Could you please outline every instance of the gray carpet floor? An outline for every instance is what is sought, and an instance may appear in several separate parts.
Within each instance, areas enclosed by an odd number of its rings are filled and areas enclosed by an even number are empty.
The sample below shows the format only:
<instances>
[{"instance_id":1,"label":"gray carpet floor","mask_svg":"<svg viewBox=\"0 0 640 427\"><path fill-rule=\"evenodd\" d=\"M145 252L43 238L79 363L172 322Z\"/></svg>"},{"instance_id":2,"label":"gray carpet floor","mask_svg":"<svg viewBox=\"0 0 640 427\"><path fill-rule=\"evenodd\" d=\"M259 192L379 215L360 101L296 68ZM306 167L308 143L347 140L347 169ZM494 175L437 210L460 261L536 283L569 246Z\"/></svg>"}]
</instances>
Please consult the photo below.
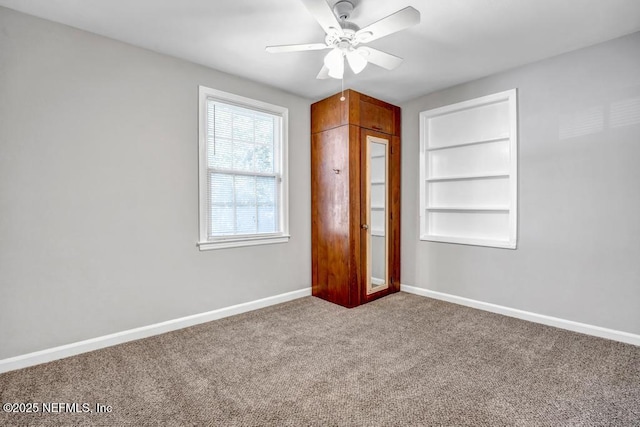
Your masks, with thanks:
<instances>
[{"instance_id":1,"label":"gray carpet floor","mask_svg":"<svg viewBox=\"0 0 640 427\"><path fill-rule=\"evenodd\" d=\"M587 336L400 292L355 309L346 309L313 297L309 297L166 334L0 375L0 402L35 402L88 403L93 411L96 402L113 407L110 413L0 414L0 425L61 425L336 426L468 425L473 426L572 426L585 425L640 426L640 347Z\"/></svg>"}]
</instances>

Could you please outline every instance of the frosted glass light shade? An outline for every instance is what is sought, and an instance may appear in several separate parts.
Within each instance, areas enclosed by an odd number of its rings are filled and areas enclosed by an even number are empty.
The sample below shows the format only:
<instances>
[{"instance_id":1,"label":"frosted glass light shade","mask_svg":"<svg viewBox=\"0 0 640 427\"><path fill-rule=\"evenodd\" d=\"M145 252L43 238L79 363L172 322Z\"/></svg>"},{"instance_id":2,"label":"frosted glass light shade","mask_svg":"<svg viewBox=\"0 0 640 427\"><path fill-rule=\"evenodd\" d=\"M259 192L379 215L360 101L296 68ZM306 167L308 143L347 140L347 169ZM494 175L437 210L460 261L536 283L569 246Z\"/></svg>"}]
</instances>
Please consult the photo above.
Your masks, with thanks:
<instances>
[{"instance_id":1,"label":"frosted glass light shade","mask_svg":"<svg viewBox=\"0 0 640 427\"><path fill-rule=\"evenodd\" d=\"M344 64L343 53L339 48L334 48L325 56L324 61L325 66L329 69L328 75L333 78L340 79L343 77L344 71Z\"/></svg>"},{"instance_id":2,"label":"frosted glass light shade","mask_svg":"<svg viewBox=\"0 0 640 427\"><path fill-rule=\"evenodd\" d=\"M356 74L360 73L367 65L367 61L358 51L352 50L346 54L347 60L353 72Z\"/></svg>"}]
</instances>

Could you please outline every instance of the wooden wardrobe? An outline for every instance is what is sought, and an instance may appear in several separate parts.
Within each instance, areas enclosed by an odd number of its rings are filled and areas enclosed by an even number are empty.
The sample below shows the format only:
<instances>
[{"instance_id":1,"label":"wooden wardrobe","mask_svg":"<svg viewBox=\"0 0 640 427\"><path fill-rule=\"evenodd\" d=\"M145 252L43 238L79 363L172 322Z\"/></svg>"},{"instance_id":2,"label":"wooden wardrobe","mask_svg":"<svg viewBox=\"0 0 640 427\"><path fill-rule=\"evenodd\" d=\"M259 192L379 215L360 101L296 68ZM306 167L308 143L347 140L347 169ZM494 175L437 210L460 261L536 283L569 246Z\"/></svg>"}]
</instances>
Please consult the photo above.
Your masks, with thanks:
<instances>
[{"instance_id":1,"label":"wooden wardrobe","mask_svg":"<svg viewBox=\"0 0 640 427\"><path fill-rule=\"evenodd\" d=\"M400 290L400 108L352 90L346 90L342 102L340 93L312 104L311 109L312 263L312 295L346 307L353 307Z\"/></svg>"}]
</instances>

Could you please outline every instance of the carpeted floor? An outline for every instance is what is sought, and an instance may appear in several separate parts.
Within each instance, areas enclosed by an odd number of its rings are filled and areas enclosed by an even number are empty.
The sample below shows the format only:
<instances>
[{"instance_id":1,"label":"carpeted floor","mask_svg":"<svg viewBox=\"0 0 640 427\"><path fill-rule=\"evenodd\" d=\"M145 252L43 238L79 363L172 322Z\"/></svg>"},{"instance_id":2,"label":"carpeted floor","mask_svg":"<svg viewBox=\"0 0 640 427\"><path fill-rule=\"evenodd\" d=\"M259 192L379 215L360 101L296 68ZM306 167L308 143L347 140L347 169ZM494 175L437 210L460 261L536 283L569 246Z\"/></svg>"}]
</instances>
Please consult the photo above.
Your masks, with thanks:
<instances>
[{"instance_id":1,"label":"carpeted floor","mask_svg":"<svg viewBox=\"0 0 640 427\"><path fill-rule=\"evenodd\" d=\"M640 347L600 339L400 292L355 309L345 309L311 296L264 309L42 365L0 375L0 402L40 403L69 403L88 404L93 413L12 414L0 412L0 425L111 425L336 426L468 425L473 426L561 426L591 425L640 426ZM95 413L95 403L112 406L110 413Z\"/></svg>"}]
</instances>

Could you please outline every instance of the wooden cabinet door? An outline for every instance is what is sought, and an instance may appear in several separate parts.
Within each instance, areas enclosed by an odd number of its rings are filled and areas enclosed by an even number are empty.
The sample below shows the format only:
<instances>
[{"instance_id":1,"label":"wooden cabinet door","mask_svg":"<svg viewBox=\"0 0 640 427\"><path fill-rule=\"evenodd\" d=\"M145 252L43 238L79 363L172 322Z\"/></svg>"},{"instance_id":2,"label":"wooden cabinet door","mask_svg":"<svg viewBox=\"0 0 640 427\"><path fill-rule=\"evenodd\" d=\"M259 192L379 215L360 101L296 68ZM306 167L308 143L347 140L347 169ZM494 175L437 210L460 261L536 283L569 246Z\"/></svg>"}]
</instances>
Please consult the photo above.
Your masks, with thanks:
<instances>
[{"instance_id":1,"label":"wooden cabinet door","mask_svg":"<svg viewBox=\"0 0 640 427\"><path fill-rule=\"evenodd\" d=\"M343 126L312 135L312 144L311 148L312 158L312 268L313 272L312 285L313 294L320 297L345 306L350 306L349 289L344 285L350 282L349 262L345 262L350 257L350 243L348 237L350 232L349 155L349 136L348 127Z\"/></svg>"},{"instance_id":2,"label":"wooden cabinet door","mask_svg":"<svg viewBox=\"0 0 640 427\"><path fill-rule=\"evenodd\" d=\"M369 129L382 133L391 134L394 132L394 112L391 108L387 106L365 101L366 100L360 100L359 104L360 126Z\"/></svg>"}]
</instances>

